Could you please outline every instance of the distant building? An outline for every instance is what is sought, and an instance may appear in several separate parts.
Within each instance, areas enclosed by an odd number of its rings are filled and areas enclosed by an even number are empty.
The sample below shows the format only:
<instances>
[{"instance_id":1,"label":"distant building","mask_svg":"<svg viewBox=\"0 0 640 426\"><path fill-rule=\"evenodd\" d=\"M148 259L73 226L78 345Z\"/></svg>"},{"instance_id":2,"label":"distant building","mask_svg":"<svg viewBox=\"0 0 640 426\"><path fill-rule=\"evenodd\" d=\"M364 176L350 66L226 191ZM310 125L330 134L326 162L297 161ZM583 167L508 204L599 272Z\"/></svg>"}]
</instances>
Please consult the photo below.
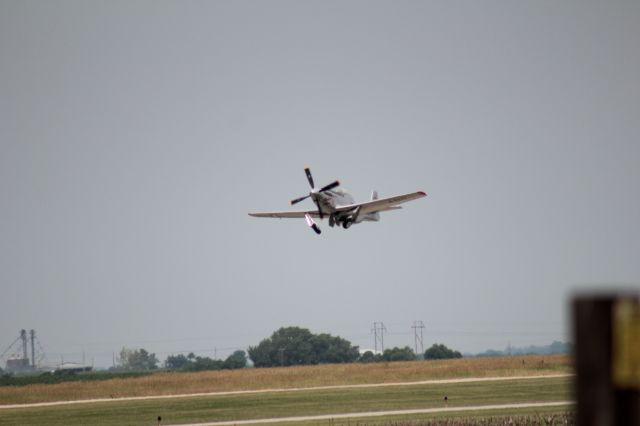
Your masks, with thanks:
<instances>
[{"instance_id":1,"label":"distant building","mask_svg":"<svg viewBox=\"0 0 640 426\"><path fill-rule=\"evenodd\" d=\"M28 358L11 358L6 360L6 370L9 372L23 372L32 371L32 367Z\"/></svg>"},{"instance_id":2,"label":"distant building","mask_svg":"<svg viewBox=\"0 0 640 426\"><path fill-rule=\"evenodd\" d=\"M53 373L73 373L88 372L93 370L93 367L78 363L66 362L56 367L53 371Z\"/></svg>"}]
</instances>

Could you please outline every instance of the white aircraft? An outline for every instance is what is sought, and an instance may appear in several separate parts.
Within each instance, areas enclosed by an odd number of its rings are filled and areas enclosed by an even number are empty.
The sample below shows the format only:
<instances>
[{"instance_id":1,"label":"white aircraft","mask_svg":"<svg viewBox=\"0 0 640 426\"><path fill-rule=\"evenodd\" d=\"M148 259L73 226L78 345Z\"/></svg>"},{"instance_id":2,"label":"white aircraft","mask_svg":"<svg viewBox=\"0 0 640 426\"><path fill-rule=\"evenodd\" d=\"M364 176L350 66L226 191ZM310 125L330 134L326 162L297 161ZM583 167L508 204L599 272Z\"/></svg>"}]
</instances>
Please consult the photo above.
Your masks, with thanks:
<instances>
[{"instance_id":1,"label":"white aircraft","mask_svg":"<svg viewBox=\"0 0 640 426\"><path fill-rule=\"evenodd\" d=\"M292 200L289 204L294 205L310 197L317 207L313 210L270 212L249 213L250 216L276 218L305 218L307 225L313 229L318 235L322 232L313 219L318 218L322 219L327 215L330 227L337 225L347 229L353 224L365 221L379 221L379 213L384 211L401 209L400 204L426 196L425 192L421 191L385 198L379 199L377 192L373 191L370 202L355 203L351 195L338 187L341 183L337 180L319 189L315 188L314 182L309 167L304 169L312 191L307 195Z\"/></svg>"}]
</instances>

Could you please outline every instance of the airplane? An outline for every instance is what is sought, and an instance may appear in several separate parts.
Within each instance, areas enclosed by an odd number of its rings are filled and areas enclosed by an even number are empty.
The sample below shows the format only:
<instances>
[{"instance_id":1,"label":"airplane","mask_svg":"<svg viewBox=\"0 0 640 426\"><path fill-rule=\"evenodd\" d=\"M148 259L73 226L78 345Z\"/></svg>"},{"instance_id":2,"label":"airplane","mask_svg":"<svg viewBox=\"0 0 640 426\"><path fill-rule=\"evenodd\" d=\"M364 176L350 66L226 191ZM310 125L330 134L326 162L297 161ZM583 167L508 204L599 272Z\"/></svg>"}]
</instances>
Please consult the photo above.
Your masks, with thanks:
<instances>
[{"instance_id":1,"label":"airplane","mask_svg":"<svg viewBox=\"0 0 640 426\"><path fill-rule=\"evenodd\" d=\"M399 204L427 196L425 192L421 191L385 198L378 198L377 192L373 191L370 201L360 203L356 203L349 193L339 187L341 183L337 180L316 190L310 168L306 166L304 170L311 189L310 194L291 200L290 204L294 205L308 198L314 202L317 208L312 210L268 212L249 213L250 216L257 217L280 218L304 218L308 226L318 234L322 233L313 218L323 219L327 216L330 227L341 226L345 229L350 228L352 224L356 224L366 221L379 221L380 217L379 212L402 209Z\"/></svg>"}]
</instances>

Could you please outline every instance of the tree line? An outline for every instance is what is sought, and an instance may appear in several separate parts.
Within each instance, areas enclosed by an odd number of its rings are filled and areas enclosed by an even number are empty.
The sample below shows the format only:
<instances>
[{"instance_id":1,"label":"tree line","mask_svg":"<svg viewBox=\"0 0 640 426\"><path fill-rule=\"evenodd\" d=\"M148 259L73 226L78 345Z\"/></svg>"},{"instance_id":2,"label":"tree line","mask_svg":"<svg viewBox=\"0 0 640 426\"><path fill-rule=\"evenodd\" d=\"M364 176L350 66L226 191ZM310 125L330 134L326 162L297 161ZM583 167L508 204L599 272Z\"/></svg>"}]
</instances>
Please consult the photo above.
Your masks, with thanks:
<instances>
[{"instance_id":1,"label":"tree line","mask_svg":"<svg viewBox=\"0 0 640 426\"><path fill-rule=\"evenodd\" d=\"M192 353L167 356L163 367L170 370L195 371L245 368L249 359L254 367L267 367L361 362L363 363L380 362L409 361L419 359L435 359L462 358L462 353L448 348L442 344L435 344L418 357L409 346L386 349L381 354L368 351L360 354L359 348L343 338L324 333L314 334L307 329L298 327L283 327L274 332L270 337L262 340L258 345L249 347L247 353L241 350L236 351L224 360L220 360L197 356ZM134 350L123 348L118 359L118 364L113 370L120 371L147 371L159 369L159 361L156 355L143 349Z\"/></svg>"},{"instance_id":2,"label":"tree line","mask_svg":"<svg viewBox=\"0 0 640 426\"><path fill-rule=\"evenodd\" d=\"M168 356L164 363L164 368L171 370L195 371L233 369L244 368L247 364L247 360L246 353L239 349L224 360L214 359L207 357L196 356L194 353L173 355ZM112 371L149 371L158 369L159 360L154 353L150 353L144 349L133 349L122 348L118 358L117 365L111 368Z\"/></svg>"}]
</instances>

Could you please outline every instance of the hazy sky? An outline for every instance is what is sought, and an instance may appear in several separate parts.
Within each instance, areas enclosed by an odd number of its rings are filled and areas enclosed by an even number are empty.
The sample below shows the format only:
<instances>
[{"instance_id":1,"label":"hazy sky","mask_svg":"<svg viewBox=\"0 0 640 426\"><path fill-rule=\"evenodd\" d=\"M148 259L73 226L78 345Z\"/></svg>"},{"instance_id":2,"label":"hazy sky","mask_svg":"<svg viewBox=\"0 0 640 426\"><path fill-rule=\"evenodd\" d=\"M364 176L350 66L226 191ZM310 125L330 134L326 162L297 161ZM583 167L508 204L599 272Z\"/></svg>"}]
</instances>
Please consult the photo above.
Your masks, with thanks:
<instances>
[{"instance_id":1,"label":"hazy sky","mask_svg":"<svg viewBox=\"0 0 640 426\"><path fill-rule=\"evenodd\" d=\"M567 303L574 290L599 283L640 284L640 49L640 3L633 2L229 1L0 1L0 352L16 339L20 329L35 329L50 361L95 359L96 365L110 365L113 352L124 346L156 352L162 361L170 352L193 351L200 355L226 357L232 349L254 345L281 326L296 325L341 336L362 347L373 347L373 321L386 324L385 346L414 346L412 321L424 320L424 348L438 341L465 352L568 340ZM430 195L384 215L379 223L363 223L346 231L320 224L324 231L318 238L301 220L251 219L249 211L289 209L288 201L309 191L303 168L309 165L319 186L338 178L357 200L366 200L374 188L383 196L422 190Z\"/></svg>"}]
</instances>

